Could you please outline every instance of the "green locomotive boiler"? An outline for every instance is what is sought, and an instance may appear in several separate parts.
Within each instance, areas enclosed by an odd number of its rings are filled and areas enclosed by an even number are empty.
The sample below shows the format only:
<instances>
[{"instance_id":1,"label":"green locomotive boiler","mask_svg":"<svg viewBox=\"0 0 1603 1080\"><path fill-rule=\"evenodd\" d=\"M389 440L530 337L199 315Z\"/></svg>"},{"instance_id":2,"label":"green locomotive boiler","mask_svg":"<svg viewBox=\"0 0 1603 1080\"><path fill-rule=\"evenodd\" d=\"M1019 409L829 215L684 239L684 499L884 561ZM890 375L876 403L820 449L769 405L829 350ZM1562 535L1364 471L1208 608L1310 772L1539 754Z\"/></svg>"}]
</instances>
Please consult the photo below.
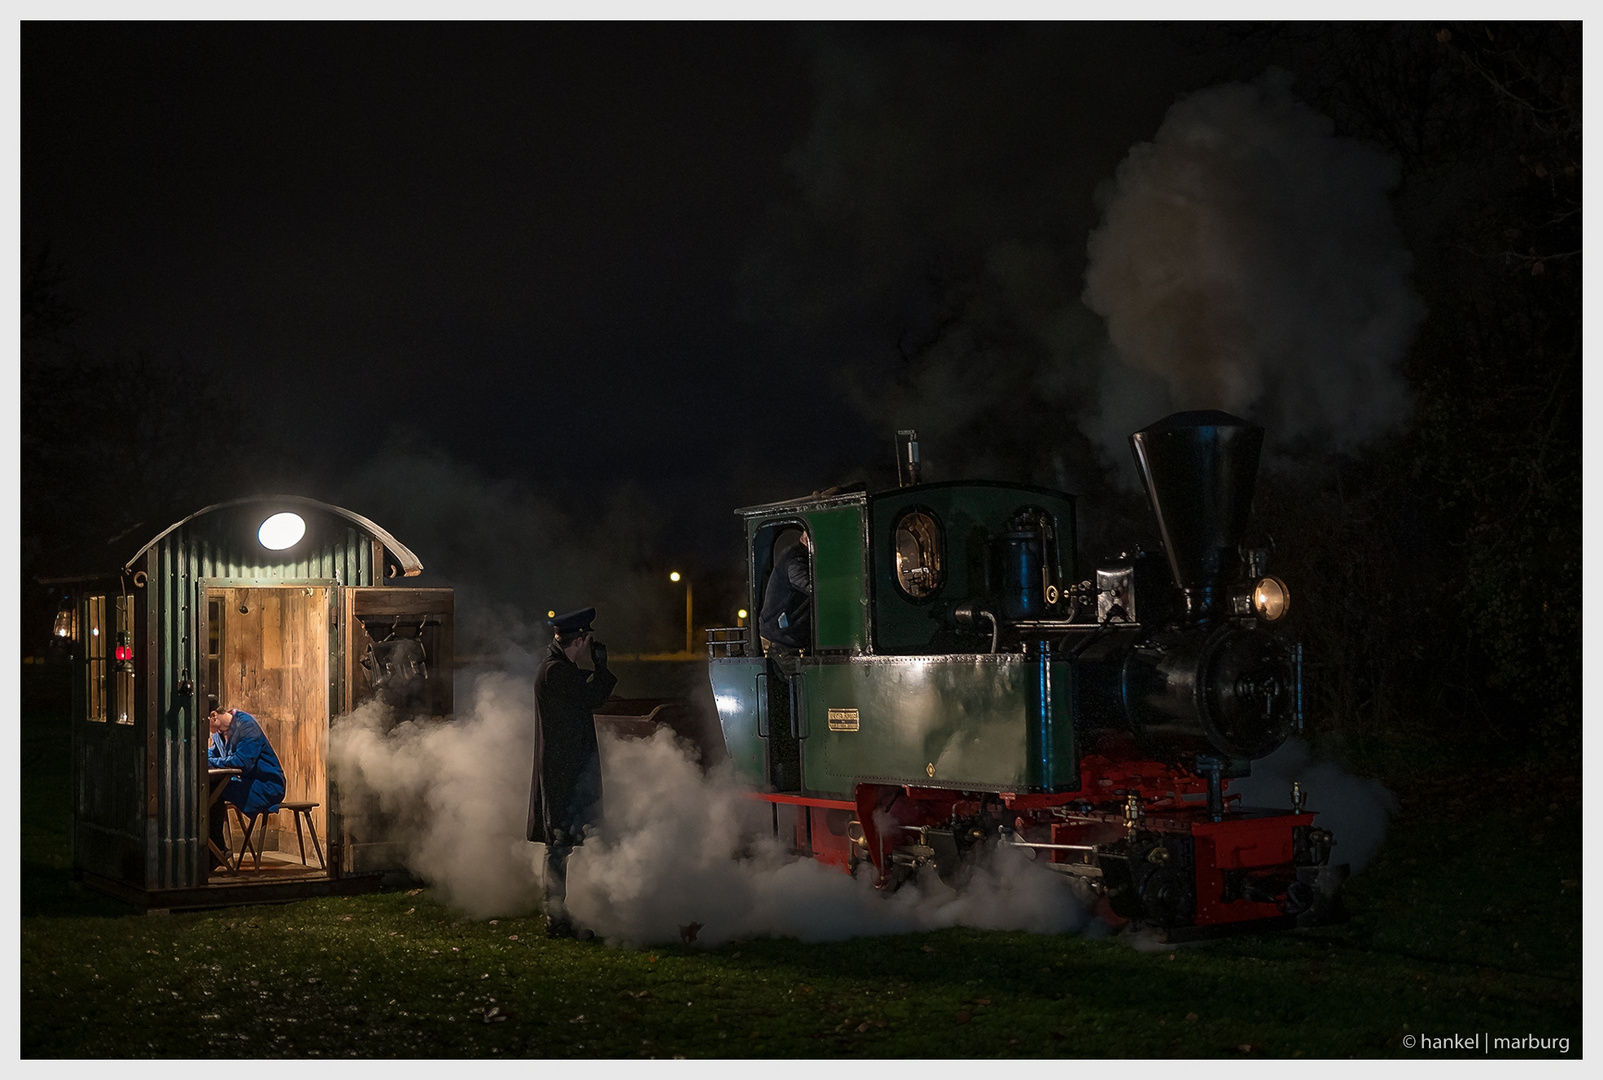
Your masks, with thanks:
<instances>
[{"instance_id":1,"label":"green locomotive boiler","mask_svg":"<svg viewBox=\"0 0 1603 1080\"><path fill-rule=\"evenodd\" d=\"M1301 725L1301 653L1276 627L1290 605L1286 583L1266 572L1267 551L1242 546L1264 431L1224 412L1177 413L1130 437L1163 544L1162 555L1120 556L1081 578L1075 564L1075 500L1068 494L1031 486L986 482L919 483L916 442L902 439L902 485L886 491L842 490L743 509L750 609L758 612L779 552L802 535L810 543L810 640L797 650L770 648L747 626L709 631L710 676L723 736L735 770L773 809L774 828L793 836L798 850L853 872L870 867L883 888L928 863L948 877L986 844L1013 844L1093 890L1108 918L1138 920L1180 937L1190 928L1303 924L1337 917L1343 868L1328 864L1332 839L1308 811L1243 808L1227 789Z\"/></svg>"}]
</instances>

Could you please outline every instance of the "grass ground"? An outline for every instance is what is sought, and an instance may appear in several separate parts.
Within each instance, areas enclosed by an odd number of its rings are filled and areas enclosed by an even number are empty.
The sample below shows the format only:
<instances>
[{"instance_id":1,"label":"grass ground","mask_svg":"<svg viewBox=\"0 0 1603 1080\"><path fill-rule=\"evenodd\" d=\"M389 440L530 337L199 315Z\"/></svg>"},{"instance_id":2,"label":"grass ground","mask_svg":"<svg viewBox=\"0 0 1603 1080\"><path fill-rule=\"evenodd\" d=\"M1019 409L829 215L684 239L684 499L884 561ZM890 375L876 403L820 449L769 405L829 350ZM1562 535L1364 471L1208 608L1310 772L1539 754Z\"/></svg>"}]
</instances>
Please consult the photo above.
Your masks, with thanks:
<instances>
[{"instance_id":1,"label":"grass ground","mask_svg":"<svg viewBox=\"0 0 1603 1080\"><path fill-rule=\"evenodd\" d=\"M539 917L472 922L443 907L425 889L155 917L136 912L73 883L67 846L69 795L65 709L47 692L24 685L20 1046L24 1058L755 1058L1200 1057L1209 1058L1484 1057L1484 1050L1421 1048L1405 1041L1419 1036L1566 1039L1567 1050L1496 1049L1491 1056L1580 1058L1581 1050L1581 852L1579 767L1516 766L1493 787L1470 779L1463 763L1380 744L1351 750L1398 791L1401 805L1385 849L1349 886L1350 923L1296 934L1241 937L1175 949L1140 950L1124 940L957 930L818 945L757 939L706 950L677 946L635 951L543 937Z\"/></svg>"}]
</instances>

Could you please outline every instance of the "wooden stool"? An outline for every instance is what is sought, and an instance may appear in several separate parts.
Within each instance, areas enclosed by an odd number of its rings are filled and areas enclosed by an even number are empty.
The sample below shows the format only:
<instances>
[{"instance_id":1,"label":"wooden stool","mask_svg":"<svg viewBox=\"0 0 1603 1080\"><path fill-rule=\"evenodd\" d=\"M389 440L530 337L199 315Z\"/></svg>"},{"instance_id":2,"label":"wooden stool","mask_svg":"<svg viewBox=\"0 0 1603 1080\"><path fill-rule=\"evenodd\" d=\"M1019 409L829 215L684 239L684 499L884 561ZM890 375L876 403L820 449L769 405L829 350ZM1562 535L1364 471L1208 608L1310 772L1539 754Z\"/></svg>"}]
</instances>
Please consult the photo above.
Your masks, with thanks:
<instances>
[{"instance_id":1,"label":"wooden stool","mask_svg":"<svg viewBox=\"0 0 1603 1080\"><path fill-rule=\"evenodd\" d=\"M248 852L253 855L253 870L259 871L261 854L265 829L265 817L279 809L276 805L248 815L230 802L230 807L239 818L242 832L242 847L235 861L234 868L237 872L242 867L243 855ZM256 838L256 846L252 848L251 839L254 831ZM256 830L261 825L260 831Z\"/></svg>"},{"instance_id":2,"label":"wooden stool","mask_svg":"<svg viewBox=\"0 0 1603 1080\"><path fill-rule=\"evenodd\" d=\"M302 863L307 866L301 824L303 817L314 845L314 849L319 859L320 867L327 868L319 843L310 811L320 805L318 802L297 801L280 803L278 809L288 810L293 813Z\"/></svg>"},{"instance_id":3,"label":"wooden stool","mask_svg":"<svg viewBox=\"0 0 1603 1080\"><path fill-rule=\"evenodd\" d=\"M304 865L309 865L306 860L301 822L304 817L321 867L326 868L326 862L322 853L310 811L321 804L317 802L295 801L276 804L266 809L247 816L235 806L228 804L240 818L243 837L241 851L235 862L236 872L242 866L243 856L248 850L253 855L253 870L259 870L265 830L265 817L280 810L292 811L294 818L301 858ZM254 832L256 837L256 845L252 848L251 839Z\"/></svg>"}]
</instances>

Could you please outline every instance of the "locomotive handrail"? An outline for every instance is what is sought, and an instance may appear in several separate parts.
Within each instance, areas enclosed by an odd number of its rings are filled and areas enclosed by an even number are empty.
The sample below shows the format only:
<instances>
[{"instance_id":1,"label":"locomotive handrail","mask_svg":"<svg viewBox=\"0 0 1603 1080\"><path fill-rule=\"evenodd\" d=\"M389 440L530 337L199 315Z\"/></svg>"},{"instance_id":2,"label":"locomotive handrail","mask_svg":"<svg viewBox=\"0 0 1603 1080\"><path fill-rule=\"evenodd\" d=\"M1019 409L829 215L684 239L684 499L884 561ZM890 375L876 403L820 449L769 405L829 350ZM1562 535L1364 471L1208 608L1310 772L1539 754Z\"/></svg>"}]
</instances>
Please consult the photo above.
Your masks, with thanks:
<instances>
[{"instance_id":1,"label":"locomotive handrail","mask_svg":"<svg viewBox=\"0 0 1603 1080\"><path fill-rule=\"evenodd\" d=\"M1065 620L1039 619L1028 619L1012 620L1007 624L1014 629L1055 632L1088 632L1096 630L1109 623L1134 627L1139 624L1126 620L1109 618L1099 622L1089 622Z\"/></svg>"},{"instance_id":2,"label":"locomotive handrail","mask_svg":"<svg viewBox=\"0 0 1603 1080\"><path fill-rule=\"evenodd\" d=\"M709 658L728 658L744 656L748 642L748 628L743 626L708 628L706 632Z\"/></svg>"}]
</instances>

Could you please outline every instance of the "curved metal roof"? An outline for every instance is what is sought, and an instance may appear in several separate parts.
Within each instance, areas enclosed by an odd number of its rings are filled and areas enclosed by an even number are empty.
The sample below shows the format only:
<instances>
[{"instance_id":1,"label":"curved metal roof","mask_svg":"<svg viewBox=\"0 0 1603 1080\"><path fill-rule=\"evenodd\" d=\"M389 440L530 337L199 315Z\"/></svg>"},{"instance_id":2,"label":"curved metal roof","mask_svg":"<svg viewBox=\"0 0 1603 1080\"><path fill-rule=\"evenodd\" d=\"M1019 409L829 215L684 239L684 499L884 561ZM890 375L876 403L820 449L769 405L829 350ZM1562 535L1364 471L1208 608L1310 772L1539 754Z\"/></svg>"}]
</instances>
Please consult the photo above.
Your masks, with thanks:
<instances>
[{"instance_id":1,"label":"curved metal roof","mask_svg":"<svg viewBox=\"0 0 1603 1080\"><path fill-rule=\"evenodd\" d=\"M134 564L152 547L175 530L200 517L221 510L254 503L270 503L281 506L297 506L317 510L343 518L357 525L382 544L397 560L405 577L411 577L420 574L423 567L417 556L384 529L369 519L348 509L301 496L284 496L265 495L245 497L211 505L190 515L168 527L140 548L123 568L125 572L131 571Z\"/></svg>"}]
</instances>

